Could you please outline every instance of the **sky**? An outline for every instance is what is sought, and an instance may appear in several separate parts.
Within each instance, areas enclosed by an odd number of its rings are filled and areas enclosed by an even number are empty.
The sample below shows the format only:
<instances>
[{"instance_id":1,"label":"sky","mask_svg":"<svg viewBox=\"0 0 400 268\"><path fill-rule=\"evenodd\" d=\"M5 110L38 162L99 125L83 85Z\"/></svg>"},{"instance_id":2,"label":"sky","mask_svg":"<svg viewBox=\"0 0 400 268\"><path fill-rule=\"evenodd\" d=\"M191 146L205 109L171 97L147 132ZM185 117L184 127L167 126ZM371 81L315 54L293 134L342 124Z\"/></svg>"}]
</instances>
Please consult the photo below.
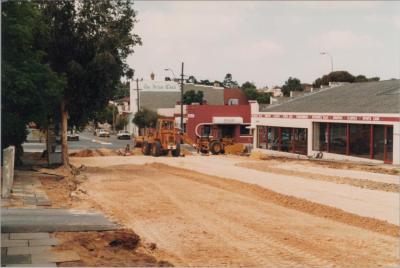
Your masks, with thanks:
<instances>
[{"instance_id":1,"label":"sky","mask_svg":"<svg viewBox=\"0 0 400 268\"><path fill-rule=\"evenodd\" d=\"M257 87L281 85L290 77L297 77L304 83L311 83L317 78L331 71L330 57L319 52L327 52L333 57L333 70L346 70L355 75L362 74L368 77L378 76L383 80L400 77L400 2L395 1L377 2L314 1L310 2L246 1L134 1L138 21L134 30L142 39L143 45L135 48L135 52L127 59L131 68L135 69L135 77L149 79L152 71L155 75L155 80L163 80L165 76L173 76L163 69L171 68L178 77L181 70L181 63L184 62L184 74L193 75L198 79L223 80L226 73L230 73L239 84L249 81L255 83Z\"/></svg>"}]
</instances>

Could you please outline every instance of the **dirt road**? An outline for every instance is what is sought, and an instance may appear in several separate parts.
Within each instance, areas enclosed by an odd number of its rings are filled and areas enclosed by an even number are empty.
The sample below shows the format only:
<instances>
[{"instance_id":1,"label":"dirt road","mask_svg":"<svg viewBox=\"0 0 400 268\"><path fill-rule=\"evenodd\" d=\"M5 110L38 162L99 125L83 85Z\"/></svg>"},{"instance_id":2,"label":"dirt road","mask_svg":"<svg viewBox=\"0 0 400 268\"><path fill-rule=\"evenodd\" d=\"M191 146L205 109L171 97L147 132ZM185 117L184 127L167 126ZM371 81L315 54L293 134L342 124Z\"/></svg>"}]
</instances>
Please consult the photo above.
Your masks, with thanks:
<instances>
[{"instance_id":1,"label":"dirt road","mask_svg":"<svg viewBox=\"0 0 400 268\"><path fill-rule=\"evenodd\" d=\"M72 163L78 165L82 163L89 166L99 166L103 167L122 164L134 164L161 163L202 173L213 176L233 179L263 187L279 193L304 199L321 204L334 207L365 217L370 217L375 218L399 225L400 223L400 201L398 192L389 192L374 190L318 179L312 179L316 175L307 177L302 174L298 176L294 173L289 174L282 172L261 171L238 166L244 163L249 163L249 159L242 157L210 156L205 157L199 156L193 156L181 158L140 156L128 157L111 156L106 158L102 157L76 158L72 158ZM266 161L254 160L257 165L267 165ZM375 174L371 172L371 177Z\"/></svg>"},{"instance_id":2,"label":"dirt road","mask_svg":"<svg viewBox=\"0 0 400 268\"><path fill-rule=\"evenodd\" d=\"M86 190L90 199L107 214L132 229L146 240L157 244L156 256L179 266L267 266L271 267L294 266L323 267L332 265L354 267L394 266L399 264L399 247L396 227L374 222L379 227L374 231L369 231L374 225L368 226L368 219L347 215L350 225L318 216L313 211L320 211L327 217L343 216L340 211L303 202L265 191L261 187L227 179L221 179L160 164L147 164L145 165L133 165L111 166L100 168L89 168L85 173L89 178L81 187ZM309 213L302 212L307 210L306 206L313 206ZM362 228L354 227L358 224L367 225ZM85 163L80 158L79 163Z\"/></svg>"}]
</instances>

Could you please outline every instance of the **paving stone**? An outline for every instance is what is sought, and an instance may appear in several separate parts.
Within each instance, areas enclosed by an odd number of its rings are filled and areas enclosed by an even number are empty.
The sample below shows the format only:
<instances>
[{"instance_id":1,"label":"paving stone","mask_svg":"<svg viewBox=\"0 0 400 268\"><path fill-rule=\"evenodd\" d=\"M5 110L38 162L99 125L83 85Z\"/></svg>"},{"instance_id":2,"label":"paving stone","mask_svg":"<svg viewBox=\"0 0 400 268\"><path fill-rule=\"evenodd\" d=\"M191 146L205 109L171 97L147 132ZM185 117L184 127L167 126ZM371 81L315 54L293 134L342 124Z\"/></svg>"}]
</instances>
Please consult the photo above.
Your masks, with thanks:
<instances>
[{"instance_id":1,"label":"paving stone","mask_svg":"<svg viewBox=\"0 0 400 268\"><path fill-rule=\"evenodd\" d=\"M5 263L6 265L11 264L30 264L31 262L31 255L14 255L12 256L3 256L1 261L3 266Z\"/></svg>"},{"instance_id":2,"label":"paving stone","mask_svg":"<svg viewBox=\"0 0 400 268\"><path fill-rule=\"evenodd\" d=\"M2 240L1 242L1 246L2 248L7 247L19 247L28 246L28 240Z\"/></svg>"},{"instance_id":3,"label":"paving stone","mask_svg":"<svg viewBox=\"0 0 400 268\"><path fill-rule=\"evenodd\" d=\"M53 203L49 200L41 199L37 199L36 204L36 205L41 206L51 206L52 204Z\"/></svg>"},{"instance_id":4,"label":"paving stone","mask_svg":"<svg viewBox=\"0 0 400 268\"><path fill-rule=\"evenodd\" d=\"M57 267L56 263L41 263L37 264L10 264L4 266L6 267Z\"/></svg>"},{"instance_id":5,"label":"paving stone","mask_svg":"<svg viewBox=\"0 0 400 268\"><path fill-rule=\"evenodd\" d=\"M8 240L9 238L9 233L1 233L1 240Z\"/></svg>"},{"instance_id":6,"label":"paving stone","mask_svg":"<svg viewBox=\"0 0 400 268\"><path fill-rule=\"evenodd\" d=\"M48 239L43 239L29 240L29 246L53 246L58 245L59 242L58 241L56 238L50 238Z\"/></svg>"},{"instance_id":7,"label":"paving stone","mask_svg":"<svg viewBox=\"0 0 400 268\"><path fill-rule=\"evenodd\" d=\"M51 248L50 246L28 246L24 247L9 247L7 250L7 255L12 256L10 255L15 255L34 254L41 254L49 252Z\"/></svg>"},{"instance_id":8,"label":"paving stone","mask_svg":"<svg viewBox=\"0 0 400 268\"><path fill-rule=\"evenodd\" d=\"M24 205L35 205L37 201L36 198L24 198Z\"/></svg>"},{"instance_id":9,"label":"paving stone","mask_svg":"<svg viewBox=\"0 0 400 268\"><path fill-rule=\"evenodd\" d=\"M79 261L80 259L79 255L74 251L70 250L64 250L66 251L52 252L45 255L41 254L33 254L31 255L31 259L33 264L46 263L57 262L64 262Z\"/></svg>"},{"instance_id":10,"label":"paving stone","mask_svg":"<svg viewBox=\"0 0 400 268\"><path fill-rule=\"evenodd\" d=\"M50 238L50 237L49 233L43 232L39 232L35 233L10 233L10 238L11 240L26 239L30 240L37 239L46 239Z\"/></svg>"}]
</instances>

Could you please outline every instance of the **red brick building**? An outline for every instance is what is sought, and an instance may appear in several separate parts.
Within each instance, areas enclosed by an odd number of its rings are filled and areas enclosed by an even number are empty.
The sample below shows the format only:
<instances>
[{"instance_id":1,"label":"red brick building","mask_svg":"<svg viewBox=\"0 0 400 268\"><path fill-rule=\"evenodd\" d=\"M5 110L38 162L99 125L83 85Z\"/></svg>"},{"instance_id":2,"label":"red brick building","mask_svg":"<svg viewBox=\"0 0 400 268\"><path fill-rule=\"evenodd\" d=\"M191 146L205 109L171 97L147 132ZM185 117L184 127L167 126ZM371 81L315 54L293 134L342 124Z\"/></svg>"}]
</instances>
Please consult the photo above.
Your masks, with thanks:
<instances>
[{"instance_id":1,"label":"red brick building","mask_svg":"<svg viewBox=\"0 0 400 268\"><path fill-rule=\"evenodd\" d=\"M237 88L225 88L224 91L224 104L227 105L248 105L248 100L246 96L242 90Z\"/></svg>"},{"instance_id":2,"label":"red brick building","mask_svg":"<svg viewBox=\"0 0 400 268\"><path fill-rule=\"evenodd\" d=\"M188 105L187 108L186 131L188 135L192 140L196 140L196 137L203 136L208 136L218 138L228 137L233 138L235 142L250 144L252 143L252 138L249 127L251 122L250 111L250 105Z\"/></svg>"}]
</instances>

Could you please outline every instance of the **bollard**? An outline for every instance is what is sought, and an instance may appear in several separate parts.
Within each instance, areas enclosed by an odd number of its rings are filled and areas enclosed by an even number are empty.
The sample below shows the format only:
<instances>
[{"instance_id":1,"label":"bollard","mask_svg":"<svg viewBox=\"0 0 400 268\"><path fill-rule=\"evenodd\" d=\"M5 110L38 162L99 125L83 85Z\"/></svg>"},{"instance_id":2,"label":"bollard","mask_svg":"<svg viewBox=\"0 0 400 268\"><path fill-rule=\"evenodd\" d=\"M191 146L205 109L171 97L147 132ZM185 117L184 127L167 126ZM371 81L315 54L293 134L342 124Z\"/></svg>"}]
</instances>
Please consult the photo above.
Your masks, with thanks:
<instances>
[{"instance_id":1,"label":"bollard","mask_svg":"<svg viewBox=\"0 0 400 268\"><path fill-rule=\"evenodd\" d=\"M7 198L10 196L11 190L13 184L14 172L15 152L15 148L14 146L10 146L3 150L3 160L2 181L2 198Z\"/></svg>"}]
</instances>

